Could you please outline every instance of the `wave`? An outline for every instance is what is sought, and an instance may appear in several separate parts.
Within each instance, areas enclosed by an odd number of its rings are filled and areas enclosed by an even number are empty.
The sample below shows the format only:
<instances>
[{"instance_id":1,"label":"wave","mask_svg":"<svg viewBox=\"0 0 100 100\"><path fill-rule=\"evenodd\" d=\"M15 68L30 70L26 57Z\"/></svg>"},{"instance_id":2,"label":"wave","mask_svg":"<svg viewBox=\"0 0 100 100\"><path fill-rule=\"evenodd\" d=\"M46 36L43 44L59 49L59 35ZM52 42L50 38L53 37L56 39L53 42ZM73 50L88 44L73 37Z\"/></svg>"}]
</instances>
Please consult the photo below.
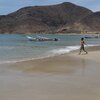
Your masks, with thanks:
<instances>
[{"instance_id":1,"label":"wave","mask_svg":"<svg viewBox=\"0 0 100 100\"><path fill-rule=\"evenodd\" d=\"M80 48L80 46L66 46L66 47L58 49L56 49L49 51L50 53L54 55L58 55L71 52L71 51L76 50Z\"/></svg>"},{"instance_id":2,"label":"wave","mask_svg":"<svg viewBox=\"0 0 100 100\"><path fill-rule=\"evenodd\" d=\"M0 64L8 64L21 62L25 61L34 60L37 58L22 58L24 59L15 60L17 59L13 60L5 61L1 61Z\"/></svg>"},{"instance_id":3,"label":"wave","mask_svg":"<svg viewBox=\"0 0 100 100\"><path fill-rule=\"evenodd\" d=\"M79 46L67 46L63 48L55 49L51 50L45 53L45 55L41 57L31 58L30 58L16 59L8 61L1 61L0 64L8 64L20 62L32 60L41 59L55 56L67 53L71 53L69 52L77 50L81 47ZM88 45L84 47L98 46L100 45Z\"/></svg>"},{"instance_id":4,"label":"wave","mask_svg":"<svg viewBox=\"0 0 100 100\"><path fill-rule=\"evenodd\" d=\"M79 45L75 46L67 46L63 48L55 49L48 52L52 55L58 55L62 54L69 53L72 51L78 50L80 47ZM86 45L85 47L97 46L99 45L94 45L90 44L92 45Z\"/></svg>"}]
</instances>

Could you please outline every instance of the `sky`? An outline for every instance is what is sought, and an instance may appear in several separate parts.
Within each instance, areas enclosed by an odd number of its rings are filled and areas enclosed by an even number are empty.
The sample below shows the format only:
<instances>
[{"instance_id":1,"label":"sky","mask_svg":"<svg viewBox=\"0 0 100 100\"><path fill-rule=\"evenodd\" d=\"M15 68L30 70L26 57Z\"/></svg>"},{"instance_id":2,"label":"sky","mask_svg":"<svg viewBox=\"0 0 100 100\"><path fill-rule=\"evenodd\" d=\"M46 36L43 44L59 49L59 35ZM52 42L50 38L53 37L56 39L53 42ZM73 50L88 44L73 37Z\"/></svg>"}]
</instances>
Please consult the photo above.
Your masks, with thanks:
<instances>
[{"instance_id":1,"label":"sky","mask_svg":"<svg viewBox=\"0 0 100 100\"><path fill-rule=\"evenodd\" d=\"M21 8L29 6L33 6L46 5L52 5L61 3L66 2L70 2L75 4L78 5L85 7L95 12L98 11L100 11L100 0L0 0L0 15L5 15L13 12Z\"/></svg>"}]
</instances>

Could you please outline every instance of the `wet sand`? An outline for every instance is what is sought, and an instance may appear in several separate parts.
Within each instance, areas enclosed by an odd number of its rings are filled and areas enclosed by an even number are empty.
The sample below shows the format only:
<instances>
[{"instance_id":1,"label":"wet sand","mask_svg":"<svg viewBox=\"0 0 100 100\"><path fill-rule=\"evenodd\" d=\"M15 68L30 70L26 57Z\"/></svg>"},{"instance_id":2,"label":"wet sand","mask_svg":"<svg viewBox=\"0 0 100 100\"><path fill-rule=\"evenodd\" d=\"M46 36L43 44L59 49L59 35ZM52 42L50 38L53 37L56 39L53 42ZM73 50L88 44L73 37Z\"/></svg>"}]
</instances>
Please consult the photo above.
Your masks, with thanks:
<instances>
[{"instance_id":1,"label":"wet sand","mask_svg":"<svg viewBox=\"0 0 100 100\"><path fill-rule=\"evenodd\" d=\"M41 59L22 62L11 64L4 64L0 65L0 99L3 100L100 100L100 61L100 50L99 52L100 47L96 47L97 49L92 48L87 50L89 50L89 52L86 56L84 53L82 55L78 55L78 52L52 57Z\"/></svg>"}]
</instances>

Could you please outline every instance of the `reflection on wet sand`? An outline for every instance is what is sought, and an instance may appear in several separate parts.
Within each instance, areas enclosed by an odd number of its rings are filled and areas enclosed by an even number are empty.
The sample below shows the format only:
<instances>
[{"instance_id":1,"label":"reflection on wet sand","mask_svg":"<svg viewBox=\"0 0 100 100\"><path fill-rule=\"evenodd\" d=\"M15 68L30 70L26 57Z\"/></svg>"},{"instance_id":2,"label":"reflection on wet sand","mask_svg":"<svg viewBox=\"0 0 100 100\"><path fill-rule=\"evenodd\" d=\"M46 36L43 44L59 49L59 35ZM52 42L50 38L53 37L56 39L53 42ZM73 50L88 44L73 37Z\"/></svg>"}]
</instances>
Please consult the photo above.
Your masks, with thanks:
<instances>
[{"instance_id":1,"label":"reflection on wet sand","mask_svg":"<svg viewBox=\"0 0 100 100\"><path fill-rule=\"evenodd\" d=\"M76 54L69 55L65 55L47 58L37 60L33 60L29 61L21 62L13 64L8 64L0 66L0 99L3 100L62 100L60 99L67 100L100 100L100 64L99 62L89 58L92 54L90 52L89 55L82 55L80 56L75 53ZM94 54L93 57L95 57ZM98 56L97 54L96 58Z\"/></svg>"},{"instance_id":2,"label":"reflection on wet sand","mask_svg":"<svg viewBox=\"0 0 100 100\"><path fill-rule=\"evenodd\" d=\"M80 69L85 68L85 63L86 63L88 62L83 59L78 59L74 57L72 57L68 55L67 54L67 58L66 55L61 55L63 56L59 56L47 58L36 60L30 61L20 62L13 65L13 64L9 66L15 69L24 71L25 72L32 72L30 73L37 72L52 73L59 74L63 74L74 73L74 71L76 71Z\"/></svg>"}]
</instances>

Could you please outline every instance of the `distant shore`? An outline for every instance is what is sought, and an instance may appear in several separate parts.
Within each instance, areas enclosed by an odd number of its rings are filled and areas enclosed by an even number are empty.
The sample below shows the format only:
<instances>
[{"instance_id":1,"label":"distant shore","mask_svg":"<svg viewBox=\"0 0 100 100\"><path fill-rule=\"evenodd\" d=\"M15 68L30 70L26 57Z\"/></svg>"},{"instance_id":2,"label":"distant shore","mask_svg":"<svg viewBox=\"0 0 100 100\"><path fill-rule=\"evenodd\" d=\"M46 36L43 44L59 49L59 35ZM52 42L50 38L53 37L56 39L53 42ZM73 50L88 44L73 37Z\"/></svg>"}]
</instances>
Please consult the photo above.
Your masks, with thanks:
<instances>
[{"instance_id":1,"label":"distant shore","mask_svg":"<svg viewBox=\"0 0 100 100\"><path fill-rule=\"evenodd\" d=\"M70 35L74 35L72 34L76 35L74 34L79 35L100 35L100 31L96 32L91 32L93 31L89 32L58 32L60 33L56 32L33 32L35 33L27 32L25 33L21 32L23 33L19 32L10 32L12 33L8 32L4 32L0 33L1 34L27 34L25 35L34 34L57 34Z\"/></svg>"}]
</instances>

